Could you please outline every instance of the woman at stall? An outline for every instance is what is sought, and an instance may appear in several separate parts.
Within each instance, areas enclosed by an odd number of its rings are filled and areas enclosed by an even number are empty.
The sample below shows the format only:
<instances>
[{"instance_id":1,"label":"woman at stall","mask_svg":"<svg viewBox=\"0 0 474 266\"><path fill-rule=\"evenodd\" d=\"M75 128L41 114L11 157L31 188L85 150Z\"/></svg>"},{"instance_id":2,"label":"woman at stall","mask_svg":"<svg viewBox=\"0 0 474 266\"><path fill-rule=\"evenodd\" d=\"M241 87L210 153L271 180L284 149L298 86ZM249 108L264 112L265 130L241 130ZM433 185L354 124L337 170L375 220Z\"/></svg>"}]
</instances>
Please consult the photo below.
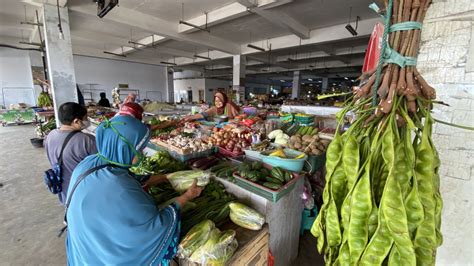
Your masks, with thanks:
<instances>
[{"instance_id":1,"label":"woman at stall","mask_svg":"<svg viewBox=\"0 0 474 266\"><path fill-rule=\"evenodd\" d=\"M205 111L198 114L193 115L185 117L183 120L187 122L196 120L203 119L209 120L216 116L224 115L231 119L232 119L238 115L240 111L239 107L229 99L225 93L219 91L215 93L214 98L214 106Z\"/></svg>"},{"instance_id":2,"label":"woman at stall","mask_svg":"<svg viewBox=\"0 0 474 266\"><path fill-rule=\"evenodd\" d=\"M141 152L149 140L150 131L142 122L131 116L120 115L104 122L96 129L96 140L98 153L87 157L74 170L68 192L66 218L68 226L66 246L68 265L167 265L176 253L180 231L180 209L190 200L200 195L201 189L195 183L182 195L177 198L170 206L160 209L155 204L152 197L144 192L140 183L128 171L129 167L138 164L142 157Z\"/></svg>"}]
</instances>

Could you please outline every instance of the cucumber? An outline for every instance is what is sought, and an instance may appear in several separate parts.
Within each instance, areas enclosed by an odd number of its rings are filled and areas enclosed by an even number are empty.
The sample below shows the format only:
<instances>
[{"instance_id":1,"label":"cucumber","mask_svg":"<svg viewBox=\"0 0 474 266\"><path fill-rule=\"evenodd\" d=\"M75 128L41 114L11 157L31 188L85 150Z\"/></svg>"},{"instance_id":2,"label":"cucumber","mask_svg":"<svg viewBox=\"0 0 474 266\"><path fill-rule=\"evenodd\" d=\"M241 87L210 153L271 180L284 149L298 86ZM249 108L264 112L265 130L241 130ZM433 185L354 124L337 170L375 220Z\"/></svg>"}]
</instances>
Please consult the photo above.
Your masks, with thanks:
<instances>
[{"instance_id":1,"label":"cucumber","mask_svg":"<svg viewBox=\"0 0 474 266\"><path fill-rule=\"evenodd\" d=\"M264 186L273 190L278 190L281 186L282 185L270 182L267 182L263 183L263 185Z\"/></svg>"},{"instance_id":2,"label":"cucumber","mask_svg":"<svg viewBox=\"0 0 474 266\"><path fill-rule=\"evenodd\" d=\"M270 176L266 176L265 178L267 182L269 182L281 185L284 184L279 180Z\"/></svg>"}]
</instances>

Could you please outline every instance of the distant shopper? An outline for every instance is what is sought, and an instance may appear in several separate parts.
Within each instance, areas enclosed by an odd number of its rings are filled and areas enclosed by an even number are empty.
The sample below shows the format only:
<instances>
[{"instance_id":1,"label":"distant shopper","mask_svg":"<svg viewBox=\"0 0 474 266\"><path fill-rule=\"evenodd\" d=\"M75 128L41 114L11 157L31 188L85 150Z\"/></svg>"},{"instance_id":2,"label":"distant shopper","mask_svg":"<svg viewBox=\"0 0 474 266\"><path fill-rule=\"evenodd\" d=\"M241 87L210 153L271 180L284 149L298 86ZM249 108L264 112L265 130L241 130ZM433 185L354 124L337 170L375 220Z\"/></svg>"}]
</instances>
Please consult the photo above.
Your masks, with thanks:
<instances>
[{"instance_id":1,"label":"distant shopper","mask_svg":"<svg viewBox=\"0 0 474 266\"><path fill-rule=\"evenodd\" d=\"M109 100L106 97L106 93L102 92L100 94L100 99L98 103L98 106L107 107L111 108Z\"/></svg>"},{"instance_id":2,"label":"distant shopper","mask_svg":"<svg viewBox=\"0 0 474 266\"><path fill-rule=\"evenodd\" d=\"M45 140L45 146L48 159L52 167L57 164L62 147L68 135L73 134L64 148L62 156L63 161L62 166L62 175L63 181L61 185L62 191L58 193L59 201L64 205L72 172L83 159L89 155L97 153L96 145L94 136L80 132L83 129L87 128L89 124L87 117L87 111L85 107L73 102L67 102L60 106L58 111L59 121L63 124L60 128L52 131L48 134Z\"/></svg>"}]
</instances>

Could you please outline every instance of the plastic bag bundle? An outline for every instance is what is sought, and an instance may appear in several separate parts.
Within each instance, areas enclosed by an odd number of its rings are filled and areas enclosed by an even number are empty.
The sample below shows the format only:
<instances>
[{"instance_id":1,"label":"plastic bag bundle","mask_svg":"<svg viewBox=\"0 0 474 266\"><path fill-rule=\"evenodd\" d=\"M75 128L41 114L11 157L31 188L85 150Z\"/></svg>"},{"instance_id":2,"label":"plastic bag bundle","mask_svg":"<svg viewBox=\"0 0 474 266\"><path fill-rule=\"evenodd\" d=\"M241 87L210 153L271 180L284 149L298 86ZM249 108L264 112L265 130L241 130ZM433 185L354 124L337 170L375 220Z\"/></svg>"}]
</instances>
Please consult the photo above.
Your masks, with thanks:
<instances>
[{"instance_id":1,"label":"plastic bag bundle","mask_svg":"<svg viewBox=\"0 0 474 266\"><path fill-rule=\"evenodd\" d=\"M211 232L209 237L207 241L193 253L189 259L191 261L202 265L223 266L231 258L238 246L238 242L235 238L235 234L236 234L234 230L228 230L221 233L219 229L215 228Z\"/></svg>"},{"instance_id":2,"label":"plastic bag bundle","mask_svg":"<svg viewBox=\"0 0 474 266\"><path fill-rule=\"evenodd\" d=\"M241 203L234 202L229 204L230 210L230 219L236 224L244 228L252 230L260 230L265 222L265 217L261 214L253 209Z\"/></svg>"},{"instance_id":3,"label":"plastic bag bundle","mask_svg":"<svg viewBox=\"0 0 474 266\"><path fill-rule=\"evenodd\" d=\"M212 232L215 228L215 224L209 220L205 220L200 223L192 227L190 231L185 235L178 247L178 253L179 257L183 258L187 258L191 256L198 248L204 245L209 238Z\"/></svg>"},{"instance_id":4,"label":"plastic bag bundle","mask_svg":"<svg viewBox=\"0 0 474 266\"><path fill-rule=\"evenodd\" d=\"M187 170L185 171L180 171L172 173L167 175L168 180L172 186L176 191L183 192L193 185L194 180L197 180L197 186L204 186L208 184L210 180L210 173L200 170Z\"/></svg>"}]
</instances>

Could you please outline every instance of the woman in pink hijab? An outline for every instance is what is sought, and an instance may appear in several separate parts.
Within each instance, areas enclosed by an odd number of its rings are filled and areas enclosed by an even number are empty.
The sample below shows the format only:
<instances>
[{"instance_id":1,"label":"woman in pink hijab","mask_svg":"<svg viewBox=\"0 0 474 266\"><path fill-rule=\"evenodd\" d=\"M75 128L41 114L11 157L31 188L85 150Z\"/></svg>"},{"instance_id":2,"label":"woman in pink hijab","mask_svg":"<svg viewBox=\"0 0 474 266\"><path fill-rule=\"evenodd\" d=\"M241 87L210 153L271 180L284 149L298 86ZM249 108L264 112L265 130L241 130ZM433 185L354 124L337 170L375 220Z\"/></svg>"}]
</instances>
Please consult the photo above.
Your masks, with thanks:
<instances>
[{"instance_id":1,"label":"woman in pink hijab","mask_svg":"<svg viewBox=\"0 0 474 266\"><path fill-rule=\"evenodd\" d=\"M236 104L229 100L226 94L219 91L214 94L214 106L210 108L206 111L195 115L188 116L183 119L186 121L192 121L202 119L208 119L213 117L223 115L228 116L229 120L232 119L238 115L240 111L240 109Z\"/></svg>"}]
</instances>

